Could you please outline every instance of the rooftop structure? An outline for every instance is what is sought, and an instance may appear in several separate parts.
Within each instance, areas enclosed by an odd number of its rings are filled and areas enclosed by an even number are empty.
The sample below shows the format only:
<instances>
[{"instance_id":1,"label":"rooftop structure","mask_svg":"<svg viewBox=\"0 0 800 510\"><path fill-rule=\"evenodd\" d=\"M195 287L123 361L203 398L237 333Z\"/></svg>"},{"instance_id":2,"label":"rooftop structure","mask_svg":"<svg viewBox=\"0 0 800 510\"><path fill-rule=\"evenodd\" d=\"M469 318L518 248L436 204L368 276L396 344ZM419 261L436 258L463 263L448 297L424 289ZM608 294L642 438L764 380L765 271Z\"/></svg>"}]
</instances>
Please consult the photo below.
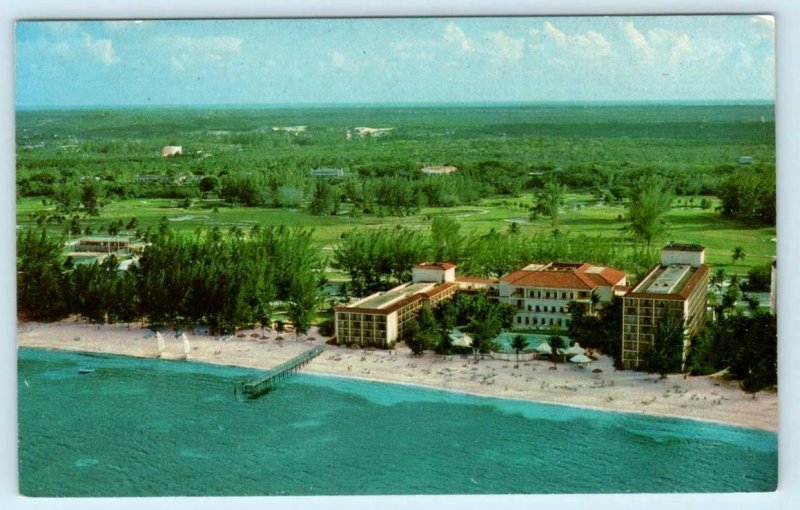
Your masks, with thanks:
<instances>
[{"instance_id":1,"label":"rooftop structure","mask_svg":"<svg viewBox=\"0 0 800 510\"><path fill-rule=\"evenodd\" d=\"M684 357L688 348L691 337L698 333L704 324L707 299L709 268L705 264L705 248L698 245L670 244L663 248L660 263L655 265L623 298L623 311L622 360L624 368L641 368L646 360L646 352L653 346L655 329L669 315L681 323L684 336Z\"/></svg>"},{"instance_id":2,"label":"rooftop structure","mask_svg":"<svg viewBox=\"0 0 800 510\"><path fill-rule=\"evenodd\" d=\"M455 281L455 270L456 266L454 264L445 262L446 263L423 263L415 265L412 269L412 282L433 282L442 283Z\"/></svg>"},{"instance_id":3,"label":"rooftop structure","mask_svg":"<svg viewBox=\"0 0 800 510\"><path fill-rule=\"evenodd\" d=\"M424 174L433 175L446 175L457 172L458 168L454 166L426 166L419 171Z\"/></svg>"},{"instance_id":4,"label":"rooftop structure","mask_svg":"<svg viewBox=\"0 0 800 510\"><path fill-rule=\"evenodd\" d=\"M310 170L310 176L314 178L321 178L325 179L336 178L340 178L344 176L344 170L341 168L318 168Z\"/></svg>"},{"instance_id":5,"label":"rooftop structure","mask_svg":"<svg viewBox=\"0 0 800 510\"><path fill-rule=\"evenodd\" d=\"M174 146L169 145L162 147L161 152L162 157L167 157L165 158L174 157L182 154L182 146Z\"/></svg>"}]
</instances>

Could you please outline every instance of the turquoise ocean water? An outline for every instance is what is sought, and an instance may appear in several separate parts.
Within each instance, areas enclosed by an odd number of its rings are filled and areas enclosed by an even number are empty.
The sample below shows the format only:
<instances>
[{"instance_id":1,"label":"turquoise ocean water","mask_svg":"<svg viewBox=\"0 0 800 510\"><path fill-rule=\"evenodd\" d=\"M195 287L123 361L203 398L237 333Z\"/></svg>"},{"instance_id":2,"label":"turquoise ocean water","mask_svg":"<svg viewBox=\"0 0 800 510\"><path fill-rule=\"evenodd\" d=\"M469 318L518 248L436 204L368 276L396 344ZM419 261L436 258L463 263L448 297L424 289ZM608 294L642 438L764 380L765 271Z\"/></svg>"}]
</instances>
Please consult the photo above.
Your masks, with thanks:
<instances>
[{"instance_id":1,"label":"turquoise ocean water","mask_svg":"<svg viewBox=\"0 0 800 510\"><path fill-rule=\"evenodd\" d=\"M19 445L20 493L33 496L269 495L563 493L772 491L777 483L777 436L771 433L684 420L657 418L472 396L408 387L300 374L284 382L275 391L255 401L242 402L233 400L233 381L252 375L253 371L195 363L94 356L29 349L19 349ZM93 373L79 374L80 367L96 369Z\"/></svg>"}]
</instances>

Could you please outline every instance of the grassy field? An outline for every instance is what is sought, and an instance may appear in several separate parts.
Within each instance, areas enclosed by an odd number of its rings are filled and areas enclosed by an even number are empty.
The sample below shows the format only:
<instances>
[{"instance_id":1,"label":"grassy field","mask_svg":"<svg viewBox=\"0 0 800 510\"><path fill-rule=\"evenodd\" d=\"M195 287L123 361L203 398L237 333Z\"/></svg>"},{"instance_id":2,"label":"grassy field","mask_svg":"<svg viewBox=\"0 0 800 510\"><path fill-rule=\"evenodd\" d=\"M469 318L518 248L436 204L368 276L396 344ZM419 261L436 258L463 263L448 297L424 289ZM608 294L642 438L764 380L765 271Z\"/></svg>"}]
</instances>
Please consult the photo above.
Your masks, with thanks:
<instances>
[{"instance_id":1,"label":"grassy field","mask_svg":"<svg viewBox=\"0 0 800 510\"><path fill-rule=\"evenodd\" d=\"M131 199L111 202L103 208L100 217L82 220L83 225L91 225L95 231L118 219L126 223L135 215L141 228L154 227L166 216L174 230L187 232L218 227L224 231L234 226L247 229L256 224L297 226L314 228L314 237L323 251L330 251L343 233L355 228L373 228L398 225L427 230L432 215L445 215L455 218L462 226L462 232L487 232L492 229L504 232L516 221L522 235L552 231L553 225L547 218L529 223L526 209L519 206L530 204L534 198L524 195L513 199L485 199L477 205L442 209L427 208L412 216L378 218L371 216L352 218L347 207L338 216L313 216L305 209L283 209L228 207L216 200L198 201L188 209L180 208L178 200L158 199ZM675 206L667 216L670 229L666 241L697 243L707 247L707 262L716 268L723 267L727 272L744 274L751 266L768 263L776 253L775 227L752 228L722 217L713 209ZM625 215L625 207L599 204L589 195L569 194L562 209L557 227L563 233L601 236L613 239L624 239ZM19 230L35 225L30 216L43 207L39 200L23 199L18 202L17 221ZM735 246L741 246L747 255L745 259L733 266L730 255ZM63 230L59 225L49 225L49 229L56 234Z\"/></svg>"},{"instance_id":2,"label":"grassy field","mask_svg":"<svg viewBox=\"0 0 800 510\"><path fill-rule=\"evenodd\" d=\"M554 226L548 218L529 223L527 207L534 203L531 172L551 172L572 190L561 209L556 227L564 234L603 236L615 242L626 238L625 207L599 204L586 191L592 186L568 181L577 175L593 178L594 186L631 185L624 177L656 172L669 178L687 193L710 193L739 167L737 157L748 154L769 170L775 162L774 104L679 105L675 104L606 105L554 104L425 106L396 108L365 106L318 108L167 108L23 110L16 114L18 201L16 222L21 230L35 224L33 213L55 206L45 206L37 195L97 180L103 188L127 188L130 192L107 197L100 216L80 220L98 233L113 221L136 217L140 228L155 227L164 216L176 230L247 228L255 224L310 227L321 250L329 252L343 233L351 229L398 225L426 230L433 215L448 215L460 221L462 233L505 231L516 221L521 235L552 231ZM351 216L351 205L345 202L337 216L312 216L306 207L316 185L308 170L321 166L343 167L364 179L379 175L405 175L415 179L422 165L451 164L475 181L513 179L522 184L511 193L455 202L472 205L443 208L424 208L412 216ZM709 264L743 275L752 266L768 263L776 253L775 227L752 227L720 217L714 196L711 208L685 207L686 197L679 197L667 218L671 229L663 241L699 243L707 247ZM177 195L151 193L136 181L137 175L196 176L259 175L281 169L305 201L295 208L230 207L218 200L195 199L190 208L182 208L180 199L151 198ZM393 129L379 138L355 136L355 126L389 127ZM167 159L160 156L161 145L182 144L185 156ZM735 246L742 246L747 257L733 266L730 255ZM281 126L306 126L305 131L293 134L280 130ZM62 234L63 225L48 223L47 229ZM19 191L23 181L30 197ZM116 196L149 197L123 200Z\"/></svg>"}]
</instances>

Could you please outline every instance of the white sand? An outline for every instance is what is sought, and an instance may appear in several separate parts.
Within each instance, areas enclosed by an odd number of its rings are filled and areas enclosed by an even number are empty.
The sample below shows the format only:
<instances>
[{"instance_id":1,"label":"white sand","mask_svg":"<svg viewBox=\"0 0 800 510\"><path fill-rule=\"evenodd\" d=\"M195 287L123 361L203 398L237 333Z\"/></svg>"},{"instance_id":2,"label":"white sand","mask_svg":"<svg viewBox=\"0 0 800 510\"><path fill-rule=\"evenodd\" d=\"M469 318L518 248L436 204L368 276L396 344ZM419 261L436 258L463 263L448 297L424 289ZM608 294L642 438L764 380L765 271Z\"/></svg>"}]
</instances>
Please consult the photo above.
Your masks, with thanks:
<instances>
[{"instance_id":1,"label":"white sand","mask_svg":"<svg viewBox=\"0 0 800 510\"><path fill-rule=\"evenodd\" d=\"M718 381L709 377L687 377L674 375L660 381L656 376L630 371L614 371L610 358L602 357L584 369L559 363L557 370L551 370L552 363L541 361L520 362L519 368L514 368L515 362L487 358L475 363L472 357L450 356L446 359L432 353L416 358L404 346L393 352L329 346L330 348L303 369L307 372L389 382L411 384L488 396L503 397L619 411L705 420L773 431L777 430L777 393L761 391L755 399L739 389L735 382ZM20 323L18 329L18 346L118 354L141 357L153 357L157 354L156 337L144 338L149 331L136 326L90 326L83 322L62 321L57 323ZM263 339L261 330L240 331L235 339L225 342L188 333L192 347L189 359L217 364L268 369L324 341L313 328L308 338L296 339L294 334L267 332ZM182 358L182 342L170 334L165 334L167 346L163 358ZM598 374L592 372L596 367L604 371Z\"/></svg>"}]
</instances>

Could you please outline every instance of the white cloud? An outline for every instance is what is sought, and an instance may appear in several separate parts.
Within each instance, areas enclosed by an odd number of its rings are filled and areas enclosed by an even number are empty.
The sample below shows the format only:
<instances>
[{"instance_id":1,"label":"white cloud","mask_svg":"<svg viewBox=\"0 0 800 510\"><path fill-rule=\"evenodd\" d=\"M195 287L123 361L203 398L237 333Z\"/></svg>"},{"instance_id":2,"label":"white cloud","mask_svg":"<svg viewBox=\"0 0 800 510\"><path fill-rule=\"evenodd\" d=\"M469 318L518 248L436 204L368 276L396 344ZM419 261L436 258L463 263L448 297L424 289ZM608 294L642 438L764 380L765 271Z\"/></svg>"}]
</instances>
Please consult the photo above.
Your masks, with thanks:
<instances>
[{"instance_id":1,"label":"white cloud","mask_svg":"<svg viewBox=\"0 0 800 510\"><path fill-rule=\"evenodd\" d=\"M345 69L349 67L350 63L346 56L339 51L335 51L331 54L331 58L334 64L338 68Z\"/></svg>"},{"instance_id":2,"label":"white cloud","mask_svg":"<svg viewBox=\"0 0 800 510\"><path fill-rule=\"evenodd\" d=\"M455 22L450 22L445 27L444 39L448 42L457 45L462 51L469 52L474 52L475 50L472 41L468 38L463 30Z\"/></svg>"},{"instance_id":3,"label":"white cloud","mask_svg":"<svg viewBox=\"0 0 800 510\"><path fill-rule=\"evenodd\" d=\"M489 57L493 64L501 64L517 61L522 58L524 51L524 39L513 38L503 31L495 31L487 32L478 38L472 38L466 35L462 28L453 22L449 22L445 27L443 36L446 43L467 54L474 54Z\"/></svg>"},{"instance_id":4,"label":"white cloud","mask_svg":"<svg viewBox=\"0 0 800 510\"><path fill-rule=\"evenodd\" d=\"M625 36L631 45L645 63L652 63L654 59L655 53L653 49L643 34L637 30L633 23L634 22L626 22L623 26Z\"/></svg>"},{"instance_id":5,"label":"white cloud","mask_svg":"<svg viewBox=\"0 0 800 510\"><path fill-rule=\"evenodd\" d=\"M501 31L489 32L486 37L489 44L485 52L491 55L497 61L517 61L522 58L524 51L524 40L514 38Z\"/></svg>"},{"instance_id":6,"label":"white cloud","mask_svg":"<svg viewBox=\"0 0 800 510\"><path fill-rule=\"evenodd\" d=\"M681 64L693 57L694 49L687 34L681 34L660 28L655 28L648 31L647 38L654 50L663 53L669 64L673 66Z\"/></svg>"},{"instance_id":7,"label":"white cloud","mask_svg":"<svg viewBox=\"0 0 800 510\"><path fill-rule=\"evenodd\" d=\"M570 54L591 59L610 56L614 53L609 43L602 34L593 30L584 33L572 34L568 34L559 29L549 22L545 22L543 32L536 29L531 29L530 33L532 40L531 46L536 47L541 34L545 41L550 41L556 45L561 51L569 52Z\"/></svg>"},{"instance_id":8,"label":"white cloud","mask_svg":"<svg viewBox=\"0 0 800 510\"><path fill-rule=\"evenodd\" d=\"M225 64L226 56L240 53L242 48L243 40L239 38L222 36L217 37L211 36L205 37L167 36L155 38L155 43L169 56L168 63L175 72L182 72L189 68L199 68L210 65L217 67Z\"/></svg>"},{"instance_id":9,"label":"white cloud","mask_svg":"<svg viewBox=\"0 0 800 510\"><path fill-rule=\"evenodd\" d=\"M83 47L95 58L104 64L109 65L118 62L118 59L115 54L112 41L109 39L93 39L90 35L83 33Z\"/></svg>"},{"instance_id":10,"label":"white cloud","mask_svg":"<svg viewBox=\"0 0 800 510\"><path fill-rule=\"evenodd\" d=\"M178 58L174 57L173 57L171 58L170 59L170 63L172 67L175 71L180 72L184 71L185 68L182 62Z\"/></svg>"},{"instance_id":11,"label":"white cloud","mask_svg":"<svg viewBox=\"0 0 800 510\"><path fill-rule=\"evenodd\" d=\"M549 22L545 22L544 28L545 34L559 44L564 44L566 41L566 34L562 31L558 29L553 25Z\"/></svg>"},{"instance_id":12,"label":"white cloud","mask_svg":"<svg viewBox=\"0 0 800 510\"><path fill-rule=\"evenodd\" d=\"M243 42L241 38L225 36L194 37L178 36L166 36L158 38L158 42L167 47L177 50L191 52L205 55L227 53L240 53Z\"/></svg>"},{"instance_id":13,"label":"white cloud","mask_svg":"<svg viewBox=\"0 0 800 510\"><path fill-rule=\"evenodd\" d=\"M120 31L135 27L143 24L145 22L141 20L111 20L103 23L103 24L108 30L115 31Z\"/></svg>"},{"instance_id":14,"label":"white cloud","mask_svg":"<svg viewBox=\"0 0 800 510\"><path fill-rule=\"evenodd\" d=\"M385 68L387 64L386 59L364 53L359 54L355 57L349 56L337 50L330 53L330 58L335 68L356 72L356 71L373 68Z\"/></svg>"}]
</instances>

